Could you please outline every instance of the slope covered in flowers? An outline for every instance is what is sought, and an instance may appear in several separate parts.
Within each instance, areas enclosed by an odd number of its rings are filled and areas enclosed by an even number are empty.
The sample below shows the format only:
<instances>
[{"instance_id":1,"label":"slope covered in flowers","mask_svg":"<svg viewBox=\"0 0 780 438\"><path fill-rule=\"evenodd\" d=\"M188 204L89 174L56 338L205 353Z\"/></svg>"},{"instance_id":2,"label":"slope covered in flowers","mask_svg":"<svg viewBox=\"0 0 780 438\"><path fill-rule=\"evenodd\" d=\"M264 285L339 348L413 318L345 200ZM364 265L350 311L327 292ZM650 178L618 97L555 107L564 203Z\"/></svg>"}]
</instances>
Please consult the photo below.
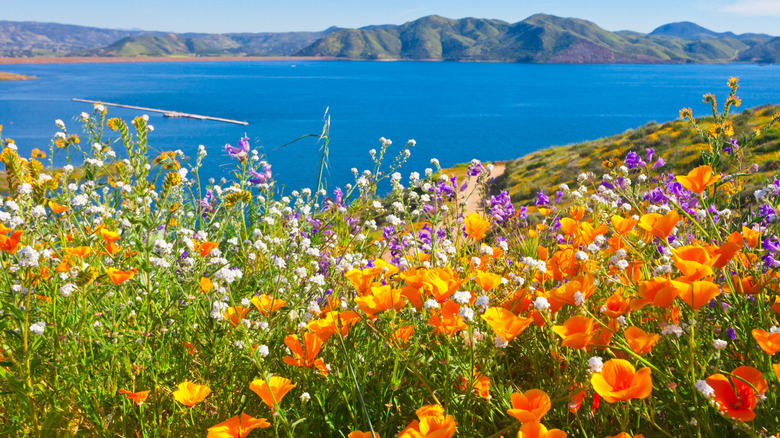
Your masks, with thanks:
<instances>
[{"instance_id":1,"label":"slope covered in flowers","mask_svg":"<svg viewBox=\"0 0 780 438\"><path fill-rule=\"evenodd\" d=\"M398 437L769 436L780 430L780 363L778 203L780 180L759 175L745 157L758 133L733 141L726 113L736 103L736 79L730 79L730 94L712 129L699 129L706 144L698 165L670 175L642 150L601 174L583 172L560 194L567 207L539 192L531 205L513 205L507 193L487 198L482 212L466 214L459 195L468 177L487 182L492 168L474 160L461 180L433 170L403 178L398 171L415 142L398 147L383 138L372 169L355 173L355 183L343 188L276 192L272 169L245 139L224 149L236 162L229 181L217 183L197 179L206 151L189 160L174 151L149 156L146 119L108 119L104 106L82 115L84 142L68 132L63 122L50 150L22 158L7 138L1 153L10 192L0 210L0 254L4 267L0 289L0 432L8 436L285 436ZM84 154L83 180L73 179L73 168L45 169L40 160L53 153ZM756 179L760 187L745 204L741 186ZM379 199L376 186L387 179L392 192ZM381 167L386 154L398 154L390 166ZM698 127L689 109L681 114Z\"/></svg>"}]
</instances>

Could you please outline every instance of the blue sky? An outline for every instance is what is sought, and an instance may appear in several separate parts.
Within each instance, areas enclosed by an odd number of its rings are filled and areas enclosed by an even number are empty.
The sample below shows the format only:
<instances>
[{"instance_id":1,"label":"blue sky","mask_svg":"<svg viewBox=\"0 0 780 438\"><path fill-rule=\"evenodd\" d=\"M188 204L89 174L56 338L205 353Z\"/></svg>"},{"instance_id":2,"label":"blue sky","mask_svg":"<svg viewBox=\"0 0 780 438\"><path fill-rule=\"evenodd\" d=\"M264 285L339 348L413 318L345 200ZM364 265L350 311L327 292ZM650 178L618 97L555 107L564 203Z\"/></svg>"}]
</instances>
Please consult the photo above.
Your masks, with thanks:
<instances>
[{"instance_id":1,"label":"blue sky","mask_svg":"<svg viewBox=\"0 0 780 438\"><path fill-rule=\"evenodd\" d=\"M212 33L311 30L321 30L333 25L343 27L359 27L372 24L399 24L432 14L453 18L469 17L492 18L515 22L540 12L561 16L588 19L608 30L630 30L648 32L660 25L677 21L692 21L716 31L753 32L780 35L780 0L662 0L637 2L625 0L562 0L558 1L498 0L394 0L390 1L352 0L139 0L124 1L87 0L0 0L0 20L54 22L100 27L185 32L208 32Z\"/></svg>"}]
</instances>

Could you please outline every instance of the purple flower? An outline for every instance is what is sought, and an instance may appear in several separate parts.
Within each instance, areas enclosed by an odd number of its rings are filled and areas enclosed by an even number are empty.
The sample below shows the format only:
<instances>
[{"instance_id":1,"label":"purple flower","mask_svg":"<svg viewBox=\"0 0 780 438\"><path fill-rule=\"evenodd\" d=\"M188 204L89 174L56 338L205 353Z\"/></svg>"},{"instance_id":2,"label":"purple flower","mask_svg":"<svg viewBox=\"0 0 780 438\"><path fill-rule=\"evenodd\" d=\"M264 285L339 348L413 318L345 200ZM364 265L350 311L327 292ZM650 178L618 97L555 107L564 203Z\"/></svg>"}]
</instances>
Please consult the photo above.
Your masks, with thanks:
<instances>
[{"instance_id":1,"label":"purple flower","mask_svg":"<svg viewBox=\"0 0 780 438\"><path fill-rule=\"evenodd\" d=\"M548 205L550 204L550 200L543 192L543 190L540 190L536 197L535 204L537 206L544 205Z\"/></svg>"},{"instance_id":2,"label":"purple flower","mask_svg":"<svg viewBox=\"0 0 780 438\"><path fill-rule=\"evenodd\" d=\"M639 156L635 151L629 151L625 159L625 163L628 169L632 169L646 165L646 164Z\"/></svg>"},{"instance_id":3,"label":"purple flower","mask_svg":"<svg viewBox=\"0 0 780 438\"><path fill-rule=\"evenodd\" d=\"M659 168L665 165L665 162L662 157L661 159L660 156L657 161L653 164L652 169L654 170Z\"/></svg>"},{"instance_id":4,"label":"purple flower","mask_svg":"<svg viewBox=\"0 0 780 438\"><path fill-rule=\"evenodd\" d=\"M729 327L726 332L726 334L732 341L736 340L737 337L735 332L733 328Z\"/></svg>"},{"instance_id":5,"label":"purple flower","mask_svg":"<svg viewBox=\"0 0 780 438\"><path fill-rule=\"evenodd\" d=\"M654 149L650 148L648 148L647 151L647 155L646 160L647 162L651 162L653 157L654 151Z\"/></svg>"},{"instance_id":6,"label":"purple flower","mask_svg":"<svg viewBox=\"0 0 780 438\"><path fill-rule=\"evenodd\" d=\"M237 159L242 162L246 160L248 156L250 150L249 139L246 137L242 137L238 143L238 147L234 147L227 143L224 148L231 158Z\"/></svg>"},{"instance_id":7,"label":"purple flower","mask_svg":"<svg viewBox=\"0 0 780 438\"><path fill-rule=\"evenodd\" d=\"M260 172L253 170L249 170L250 177L249 180L252 184L262 184L266 183L270 180L272 175L271 168L270 164L266 163L262 165L262 171Z\"/></svg>"}]
</instances>

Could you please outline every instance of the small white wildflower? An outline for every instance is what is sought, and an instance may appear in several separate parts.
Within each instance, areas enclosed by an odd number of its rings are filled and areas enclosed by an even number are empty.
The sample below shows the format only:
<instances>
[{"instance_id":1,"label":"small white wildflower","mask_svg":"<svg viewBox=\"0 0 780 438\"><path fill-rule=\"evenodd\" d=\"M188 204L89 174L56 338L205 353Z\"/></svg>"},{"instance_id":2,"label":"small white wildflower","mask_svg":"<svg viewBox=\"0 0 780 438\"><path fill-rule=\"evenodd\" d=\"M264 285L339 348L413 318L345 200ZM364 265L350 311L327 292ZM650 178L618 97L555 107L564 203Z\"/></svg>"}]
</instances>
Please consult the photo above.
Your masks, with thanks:
<instances>
[{"instance_id":1,"label":"small white wildflower","mask_svg":"<svg viewBox=\"0 0 780 438\"><path fill-rule=\"evenodd\" d=\"M426 309L431 310L440 308L439 307L439 303L436 300L430 299L424 303L425 310Z\"/></svg>"},{"instance_id":2,"label":"small white wildflower","mask_svg":"<svg viewBox=\"0 0 780 438\"><path fill-rule=\"evenodd\" d=\"M463 306L460 310L460 315L465 322L469 322L473 320L474 314L474 313L473 309Z\"/></svg>"},{"instance_id":3,"label":"small white wildflower","mask_svg":"<svg viewBox=\"0 0 780 438\"><path fill-rule=\"evenodd\" d=\"M257 351L260 356L264 358L268 356L269 354L269 349L267 345L259 345L261 346L257 347Z\"/></svg>"},{"instance_id":4,"label":"small white wildflower","mask_svg":"<svg viewBox=\"0 0 780 438\"><path fill-rule=\"evenodd\" d=\"M713 348L716 350L722 350L728 347L728 342L724 340L719 339L715 339L713 342Z\"/></svg>"},{"instance_id":5,"label":"small white wildflower","mask_svg":"<svg viewBox=\"0 0 780 438\"><path fill-rule=\"evenodd\" d=\"M455 292L453 295L453 300L457 303L461 305L463 305L468 304L471 299L471 293L466 291L458 291L460 292Z\"/></svg>"},{"instance_id":6,"label":"small white wildflower","mask_svg":"<svg viewBox=\"0 0 780 438\"><path fill-rule=\"evenodd\" d=\"M541 312L545 312L549 311L550 307L550 305L548 301L545 297L537 297L534 301L534 308L539 311Z\"/></svg>"},{"instance_id":7,"label":"small white wildflower","mask_svg":"<svg viewBox=\"0 0 780 438\"><path fill-rule=\"evenodd\" d=\"M698 380L695 384L696 389L706 398L709 399L714 396L714 389L704 380Z\"/></svg>"},{"instance_id":8,"label":"small white wildflower","mask_svg":"<svg viewBox=\"0 0 780 438\"><path fill-rule=\"evenodd\" d=\"M46 325L43 321L37 323L31 324L29 328L30 332L36 335L41 336L44 332Z\"/></svg>"},{"instance_id":9,"label":"small white wildflower","mask_svg":"<svg viewBox=\"0 0 780 438\"><path fill-rule=\"evenodd\" d=\"M600 373L602 369L603 365L603 359L597 356L592 356L594 357L589 358L588 363L589 371L593 373Z\"/></svg>"},{"instance_id":10,"label":"small white wildflower","mask_svg":"<svg viewBox=\"0 0 780 438\"><path fill-rule=\"evenodd\" d=\"M300 398L301 402L306 403L309 401L310 401L311 397L309 393L308 392L304 392L299 398Z\"/></svg>"},{"instance_id":11,"label":"small white wildflower","mask_svg":"<svg viewBox=\"0 0 780 438\"><path fill-rule=\"evenodd\" d=\"M683 332L681 327L675 324L672 324L665 326L662 331L661 334L666 336L671 335L676 335L678 338L681 337Z\"/></svg>"},{"instance_id":12,"label":"small white wildflower","mask_svg":"<svg viewBox=\"0 0 780 438\"><path fill-rule=\"evenodd\" d=\"M584 295L581 291L577 291L574 295L574 301L576 306L580 306L584 304L585 300L585 296Z\"/></svg>"}]
</instances>

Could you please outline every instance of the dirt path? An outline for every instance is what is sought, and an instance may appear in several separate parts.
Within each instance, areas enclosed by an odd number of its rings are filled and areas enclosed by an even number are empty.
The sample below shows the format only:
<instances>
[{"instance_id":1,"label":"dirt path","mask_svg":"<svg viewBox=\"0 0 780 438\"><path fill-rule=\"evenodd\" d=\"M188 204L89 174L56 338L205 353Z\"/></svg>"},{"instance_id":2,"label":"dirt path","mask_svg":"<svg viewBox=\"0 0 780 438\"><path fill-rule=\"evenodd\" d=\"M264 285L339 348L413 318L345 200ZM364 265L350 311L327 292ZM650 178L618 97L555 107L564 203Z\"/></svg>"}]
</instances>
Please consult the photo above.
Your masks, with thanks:
<instances>
[{"instance_id":1,"label":"dirt path","mask_svg":"<svg viewBox=\"0 0 780 438\"><path fill-rule=\"evenodd\" d=\"M466 191L461 193L461 200L466 199L466 213L469 214L473 212L481 212L481 195L480 190L477 189L477 182L476 178L469 179L469 182ZM494 168L490 176L492 178L497 178L505 173L506 167L504 163L493 163Z\"/></svg>"}]
</instances>

